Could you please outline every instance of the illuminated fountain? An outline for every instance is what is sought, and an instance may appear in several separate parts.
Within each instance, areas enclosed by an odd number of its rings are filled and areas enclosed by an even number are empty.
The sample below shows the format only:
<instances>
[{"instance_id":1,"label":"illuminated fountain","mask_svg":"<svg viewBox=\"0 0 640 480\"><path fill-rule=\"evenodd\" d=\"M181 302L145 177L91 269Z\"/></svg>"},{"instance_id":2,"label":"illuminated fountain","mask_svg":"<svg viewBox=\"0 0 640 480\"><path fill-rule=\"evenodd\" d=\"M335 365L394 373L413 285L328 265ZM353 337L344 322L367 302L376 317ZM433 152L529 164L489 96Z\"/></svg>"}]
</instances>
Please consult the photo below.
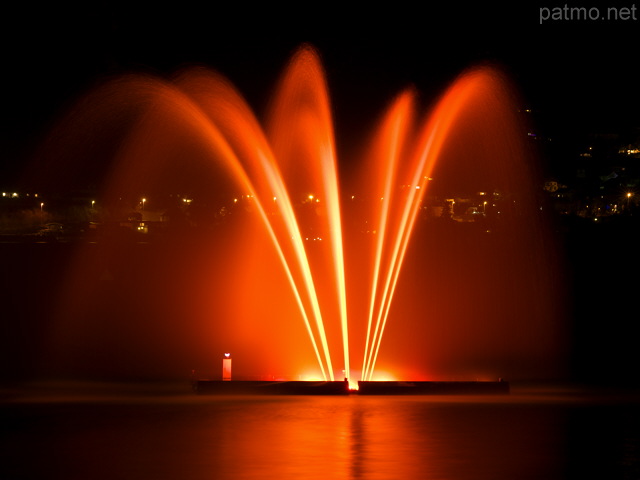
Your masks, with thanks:
<instances>
[{"instance_id":1,"label":"illuminated fountain","mask_svg":"<svg viewBox=\"0 0 640 480\"><path fill-rule=\"evenodd\" d=\"M80 249L63 288L56 338L58 353L70 360L74 344L102 342L100 332L81 320L113 301L105 293L105 271L128 285L115 288L126 302L140 295L130 319L105 328L114 344L136 343L146 353L130 354L128 359L189 357L191 361L211 355L211 351L234 351L234 371L251 372L264 378L307 378L307 374L326 380L425 379L456 375L497 375L495 358L523 351L535 362L557 360L558 335L554 327L557 292L536 194L535 176L530 167L509 90L499 72L486 67L469 70L452 84L424 119L418 118L415 91L402 91L385 112L359 164L362 170L341 177L325 76L315 51L305 45L294 55L274 95L264 129L238 91L220 74L201 68L186 69L171 82L152 77L128 76L109 83L82 102L59 132L81 131L74 155L82 161L104 154L108 163L98 204L115 206L129 199L144 198L142 209L152 211L154 199L172 192L186 192L225 221L224 234L193 241L181 251L174 246L162 251L163 273L129 274L131 246L105 241ZM415 232L429 195L451 196L458 192L486 194L481 219L470 228L482 253L423 252L433 241L428 226L421 226L419 244ZM482 355L488 360L476 372L462 366L465 362L475 365ZM69 152L73 143L65 135L61 149Z\"/></svg>"}]
</instances>

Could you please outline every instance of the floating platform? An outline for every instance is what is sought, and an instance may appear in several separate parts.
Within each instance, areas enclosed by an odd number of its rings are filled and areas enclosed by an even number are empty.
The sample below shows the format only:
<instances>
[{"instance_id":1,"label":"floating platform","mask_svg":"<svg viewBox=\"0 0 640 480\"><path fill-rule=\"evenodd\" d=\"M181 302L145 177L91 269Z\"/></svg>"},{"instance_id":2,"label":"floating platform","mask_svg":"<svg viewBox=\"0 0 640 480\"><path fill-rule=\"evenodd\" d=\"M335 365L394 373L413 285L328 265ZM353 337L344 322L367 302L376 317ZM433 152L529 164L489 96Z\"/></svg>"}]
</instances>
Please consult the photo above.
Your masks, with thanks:
<instances>
[{"instance_id":1,"label":"floating platform","mask_svg":"<svg viewBox=\"0 0 640 480\"><path fill-rule=\"evenodd\" d=\"M235 395L243 395L247 394L256 395L348 395L350 392L348 382L344 381L233 381L207 380L196 380L192 383L195 393L200 394Z\"/></svg>"},{"instance_id":2,"label":"floating platform","mask_svg":"<svg viewBox=\"0 0 640 480\"><path fill-rule=\"evenodd\" d=\"M347 395L351 394L366 395L502 395L511 393L509 383L505 381L394 381L358 381L359 389L355 391L350 390L348 381L245 381L193 380L192 385L196 394L213 395Z\"/></svg>"},{"instance_id":3,"label":"floating platform","mask_svg":"<svg viewBox=\"0 0 640 480\"><path fill-rule=\"evenodd\" d=\"M359 388L358 393L360 395L485 395L510 394L510 387L508 382L500 380L498 381L417 381L413 382L409 381L358 381Z\"/></svg>"}]
</instances>

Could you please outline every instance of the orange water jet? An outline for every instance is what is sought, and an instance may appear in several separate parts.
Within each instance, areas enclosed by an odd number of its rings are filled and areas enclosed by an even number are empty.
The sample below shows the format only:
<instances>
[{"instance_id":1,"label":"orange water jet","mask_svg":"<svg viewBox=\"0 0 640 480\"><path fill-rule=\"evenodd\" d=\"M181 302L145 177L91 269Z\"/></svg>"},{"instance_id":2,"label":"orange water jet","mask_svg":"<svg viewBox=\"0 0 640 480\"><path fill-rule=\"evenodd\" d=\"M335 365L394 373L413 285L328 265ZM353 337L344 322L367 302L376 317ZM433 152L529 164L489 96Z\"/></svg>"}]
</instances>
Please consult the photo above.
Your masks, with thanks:
<instances>
[{"instance_id":1,"label":"orange water jet","mask_svg":"<svg viewBox=\"0 0 640 480\"><path fill-rule=\"evenodd\" d=\"M423 362L431 364L427 371L447 370L442 360L456 364L434 341L449 338L448 326L438 324L438 308L424 314L418 327L411 318L422 294L407 282L415 273L402 275L407 258L423 263L411 240L434 182L447 190L517 191L519 212L528 216L524 223L512 216L495 224L515 243L546 252L542 222L536 215L534 180L521 146L519 121L511 113L513 106L505 80L492 68L473 69L452 84L425 119L418 120L416 94L411 90L401 93L382 117L353 188L358 191L349 203L346 182L340 182L327 82L316 52L305 45L293 57L276 90L264 129L233 84L217 73L201 68L186 69L172 81L131 76L108 84L77 110L64 131L113 122L113 111L126 104L130 126L109 161L109 170L99 202L115 206L144 192L150 198L181 189L205 205L216 205L225 220L214 241L205 235L189 253L168 247L163 251L169 261L164 275L193 275L186 284L158 302L156 324L147 327L164 331L150 349L161 353L172 348L195 363L208 357L211 346L234 353L234 371L264 378L295 378L314 370L325 380L340 376L333 365L340 365L345 379L375 380L376 365L382 359L385 372L402 372L403 366L393 365L393 355L408 356L401 345L429 344L426 355L413 355L409 375L418 380L428 375ZM102 241L106 265L98 266L90 262L92 247L80 249L61 296L57 348L71 357L73 343L95 341L100 329L80 324L77 319L93 315L107 302L97 278L125 255L121 243ZM519 276L536 276L546 309L556 301L550 276L525 259L518 262ZM557 355L558 335L548 321L528 326L532 337L545 352ZM170 312L183 312L186 318L184 340L189 339L197 354L172 344ZM470 165L456 143L462 138L477 147L485 161ZM350 223L348 210L363 199L356 213L367 225L367 234ZM528 309L535 300L527 291L513 309ZM484 337L475 346L484 353L498 344ZM392 343L385 349L382 337L392 324ZM527 343L521 339L510 340L509 351ZM171 291L157 276L159 292ZM353 357L362 355L362 365L353 366ZM434 288L426 275L425 288ZM128 327L133 337L141 332ZM212 322L213 313L223 318ZM72 150L72 141L62 147Z\"/></svg>"}]
</instances>

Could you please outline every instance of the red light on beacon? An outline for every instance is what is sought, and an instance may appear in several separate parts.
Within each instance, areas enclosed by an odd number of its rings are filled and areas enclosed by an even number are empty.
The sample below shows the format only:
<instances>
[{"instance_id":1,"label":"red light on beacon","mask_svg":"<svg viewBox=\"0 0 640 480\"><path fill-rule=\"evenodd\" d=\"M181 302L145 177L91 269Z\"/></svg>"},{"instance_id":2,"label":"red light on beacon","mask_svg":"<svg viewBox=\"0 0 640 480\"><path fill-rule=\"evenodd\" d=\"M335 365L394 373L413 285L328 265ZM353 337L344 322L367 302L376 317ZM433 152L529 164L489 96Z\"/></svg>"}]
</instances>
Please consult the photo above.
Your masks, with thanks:
<instances>
[{"instance_id":1,"label":"red light on beacon","mask_svg":"<svg viewBox=\"0 0 640 480\"><path fill-rule=\"evenodd\" d=\"M232 365L231 361L232 361L230 353L225 353L223 358L222 367L222 380L225 381L230 381L231 379L231 369Z\"/></svg>"}]
</instances>

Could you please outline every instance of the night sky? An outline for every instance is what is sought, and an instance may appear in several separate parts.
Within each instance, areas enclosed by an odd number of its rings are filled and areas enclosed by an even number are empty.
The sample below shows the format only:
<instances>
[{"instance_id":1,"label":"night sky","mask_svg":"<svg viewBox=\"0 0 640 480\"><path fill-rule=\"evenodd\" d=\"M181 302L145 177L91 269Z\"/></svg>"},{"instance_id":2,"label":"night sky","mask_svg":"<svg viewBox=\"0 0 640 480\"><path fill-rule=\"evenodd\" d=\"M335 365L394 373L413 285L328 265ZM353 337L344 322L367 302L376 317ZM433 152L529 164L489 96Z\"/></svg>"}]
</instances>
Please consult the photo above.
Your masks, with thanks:
<instances>
[{"instance_id":1,"label":"night sky","mask_svg":"<svg viewBox=\"0 0 640 480\"><path fill-rule=\"evenodd\" d=\"M0 33L3 105L1 115L0 147L3 152L0 165L3 185L13 179L49 126L84 93L102 81L121 73L139 72L168 77L180 67L196 64L209 66L228 76L261 114L280 71L296 47L306 41L318 47L327 71L339 141L348 146L350 138L368 130L371 121L401 89L414 84L428 106L461 71L480 62L501 64L522 94L524 106L540 112L540 126L561 133L568 129L603 130L636 123L635 113L640 105L636 52L640 30L638 21L557 20L540 23L540 8L552 5L532 4L505 7L505 4L437 7L396 3L377 7L365 2L348 9L323 2L288 8L265 5L254 7L231 7L215 3L201 3L160 6L126 5L99 2L83 8L58 6L39 9L12 6L4 11Z\"/></svg>"}]
</instances>

